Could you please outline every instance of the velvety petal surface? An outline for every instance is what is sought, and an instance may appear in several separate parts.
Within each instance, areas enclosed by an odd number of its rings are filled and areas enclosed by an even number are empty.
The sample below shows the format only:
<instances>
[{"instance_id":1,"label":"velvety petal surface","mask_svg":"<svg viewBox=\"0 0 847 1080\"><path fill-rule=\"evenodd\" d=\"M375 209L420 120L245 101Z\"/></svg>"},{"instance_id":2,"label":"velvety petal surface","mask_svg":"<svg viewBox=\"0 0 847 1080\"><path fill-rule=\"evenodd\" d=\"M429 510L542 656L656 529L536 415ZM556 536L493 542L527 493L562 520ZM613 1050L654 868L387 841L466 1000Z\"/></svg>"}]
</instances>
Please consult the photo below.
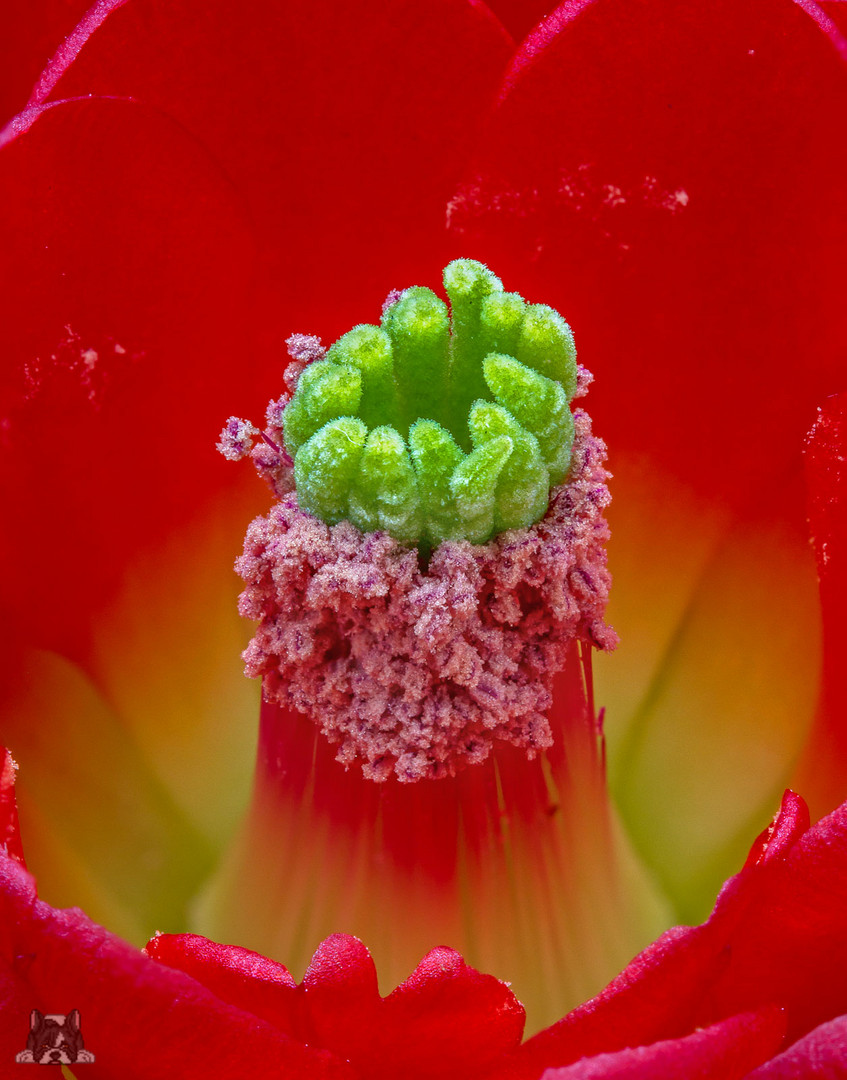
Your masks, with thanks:
<instances>
[{"instance_id":1,"label":"velvety petal surface","mask_svg":"<svg viewBox=\"0 0 847 1080\"><path fill-rule=\"evenodd\" d=\"M702 917L701 902L725 875L752 823L783 786L804 743L815 709L819 672L815 584L805 538L800 450L818 401L841 387L845 336L844 306L845 196L847 89L843 50L806 4L777 0L755 5L588 0L563 4L521 44L472 167L451 204L450 229L469 254L512 269L519 290L537 293L540 282L573 326L581 355L597 375L595 420L612 447L611 468L619 474L612 514L614 588L610 615L624 643L610 665L598 664L598 699L607 706L612 785L638 846L688 917ZM792 618L775 618L772 597L783 596Z\"/></svg>"},{"instance_id":2,"label":"velvety petal surface","mask_svg":"<svg viewBox=\"0 0 847 1080\"><path fill-rule=\"evenodd\" d=\"M384 999L379 996L374 963L359 940L339 934L321 943L299 987L282 965L243 948L221 945L195 935L156 935L141 952L90 921L79 909L57 910L37 899L34 880L11 850L21 848L14 815L14 774L7 751L0 777L0 822L7 840L0 855L0 1042L0 1076L13 1075L7 1065L24 1042L31 1008L52 1012L81 1010L89 1050L96 1047L96 1077L145 1076L153 1064L157 1075L188 1078L209 1069L219 1077L261 1075L323 1077L484 1076L494 1062L517 1047L523 1032L524 1010L505 984L469 968L453 949L433 949L401 985Z\"/></svg>"},{"instance_id":3,"label":"velvety petal surface","mask_svg":"<svg viewBox=\"0 0 847 1080\"><path fill-rule=\"evenodd\" d=\"M195 1L175 7L161 0L135 0L116 9L80 51L72 65L49 72L43 87L50 98L81 94L130 95L168 113L204 142L245 197L262 238L269 337L277 321L292 329L337 335L356 321L356 301L365 296L378 304L392 287L402 287L443 266L443 205L458 177L481 113L487 109L512 49L511 40L484 4L457 0L438 0L433 4L376 0L350 8L330 2L258 3L243 11L219 6L209 18L208 5Z\"/></svg>"},{"instance_id":4,"label":"velvety petal surface","mask_svg":"<svg viewBox=\"0 0 847 1080\"><path fill-rule=\"evenodd\" d=\"M784 1035L784 1020L778 1009L772 1009L736 1016L681 1038L586 1059L562 1069L548 1069L542 1075L541 1080L631 1080L654 1080L658 1077L678 1077L687 1080L738 1080L749 1075L751 1069L769 1057L778 1049Z\"/></svg>"},{"instance_id":5,"label":"velvety petal surface","mask_svg":"<svg viewBox=\"0 0 847 1080\"><path fill-rule=\"evenodd\" d=\"M712 921L718 933L727 926L730 960L709 994L712 1015L749 1008L769 1000L786 1007L789 1038L796 1038L820 1023L844 1012L847 1001L847 941L842 900L847 889L847 808L842 806L789 845L777 828L765 857L729 882L719 898Z\"/></svg>"},{"instance_id":6,"label":"velvety petal surface","mask_svg":"<svg viewBox=\"0 0 847 1080\"><path fill-rule=\"evenodd\" d=\"M384 999L379 996L375 967L367 948L357 939L337 933L320 945L299 987L283 966L245 949L221 945L195 935L159 935L149 943L146 952L157 961L191 974L223 1000L254 1013L305 1043L328 1048L367 1077L470 1077L486 1075L493 1062L519 1045L524 1023L523 1009L504 983L470 969L453 949L433 949L407 979Z\"/></svg>"},{"instance_id":7,"label":"velvety petal surface","mask_svg":"<svg viewBox=\"0 0 847 1080\"><path fill-rule=\"evenodd\" d=\"M86 1041L98 1060L96 1075L106 1077L145 1077L153 1062L158 1076L179 1078L194 1076L206 1069L220 1078L264 1075L270 1059L281 1076L325 1077L349 1075L346 1069L320 1053L308 1050L251 1015L226 1005L189 977L153 963L140 952L91 922L78 909L55 910L35 898L31 881L22 869L5 859L0 870L4 920L8 920L3 952L4 969L18 975L25 987L30 1006L50 1012L65 1012L78 1007L83 1018ZM132 1009L133 1023L121 1023L116 1002ZM19 1038L24 1042L28 1025L23 1024Z\"/></svg>"},{"instance_id":8,"label":"velvety petal surface","mask_svg":"<svg viewBox=\"0 0 847 1080\"><path fill-rule=\"evenodd\" d=\"M847 1017L842 1016L816 1028L785 1051L752 1072L748 1080L795 1080L800 1077L806 1080L843 1080L847 1075Z\"/></svg>"},{"instance_id":9,"label":"velvety petal surface","mask_svg":"<svg viewBox=\"0 0 847 1080\"><path fill-rule=\"evenodd\" d=\"M196 934L158 934L148 942L144 952L157 962L184 972L204 985L223 1001L253 1014L292 1036L301 1030L297 1014L301 999L296 992L297 983L284 966L258 953L240 947L220 944Z\"/></svg>"},{"instance_id":10,"label":"velvety petal surface","mask_svg":"<svg viewBox=\"0 0 847 1080\"><path fill-rule=\"evenodd\" d=\"M456 1078L485 1074L493 1062L519 1044L523 1032L524 1010L505 983L469 968L456 951L445 947L432 950L405 981L383 1000L378 997L375 967L366 949L358 940L337 934L321 945L303 979L309 1019L320 1043L355 1064L364 1075L388 1078L400 1074L421 1078L434 1075Z\"/></svg>"}]
</instances>

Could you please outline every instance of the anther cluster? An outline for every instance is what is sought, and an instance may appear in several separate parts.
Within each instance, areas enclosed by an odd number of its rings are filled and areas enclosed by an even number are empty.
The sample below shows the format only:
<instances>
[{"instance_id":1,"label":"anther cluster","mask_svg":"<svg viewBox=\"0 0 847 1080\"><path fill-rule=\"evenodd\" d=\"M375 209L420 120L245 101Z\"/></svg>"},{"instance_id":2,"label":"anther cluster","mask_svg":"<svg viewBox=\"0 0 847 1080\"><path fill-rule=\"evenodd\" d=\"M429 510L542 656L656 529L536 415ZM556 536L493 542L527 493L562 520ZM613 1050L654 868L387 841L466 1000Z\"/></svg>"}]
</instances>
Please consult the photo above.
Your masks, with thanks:
<instances>
[{"instance_id":1,"label":"anther cluster","mask_svg":"<svg viewBox=\"0 0 847 1080\"><path fill-rule=\"evenodd\" d=\"M444 540L423 570L416 552L381 531L363 534L348 521L329 526L300 508L292 491L251 524L236 569L247 584L238 602L241 615L260 623L244 655L247 675L262 677L264 698L309 715L338 750L338 760L348 766L358 761L367 779L411 781L448 777L487 758L498 740L520 747L531 757L552 745L553 735L549 719L554 675L564 667L569 649L578 638L603 650L615 647L616 637L603 620L610 580L605 559L607 491L604 443L592 435L588 416L577 410L573 479L555 490L545 518L527 529L507 531L483 545Z\"/></svg>"}]
</instances>

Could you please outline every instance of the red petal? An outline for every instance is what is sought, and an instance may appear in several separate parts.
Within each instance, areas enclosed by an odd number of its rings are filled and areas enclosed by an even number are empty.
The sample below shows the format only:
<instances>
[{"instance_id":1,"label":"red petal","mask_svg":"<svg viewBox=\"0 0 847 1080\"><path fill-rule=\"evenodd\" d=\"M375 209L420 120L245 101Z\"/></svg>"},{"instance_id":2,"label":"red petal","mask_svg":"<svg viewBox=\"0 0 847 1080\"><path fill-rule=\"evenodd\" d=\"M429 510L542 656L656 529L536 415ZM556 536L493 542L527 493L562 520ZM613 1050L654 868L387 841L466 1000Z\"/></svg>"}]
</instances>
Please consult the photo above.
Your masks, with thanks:
<instances>
[{"instance_id":1,"label":"red petal","mask_svg":"<svg viewBox=\"0 0 847 1080\"><path fill-rule=\"evenodd\" d=\"M303 979L309 1027L314 1034L316 1042L351 1060L368 1060L374 1052L374 1039L381 1043L381 1025L382 1002L379 995L376 970L370 954L361 941L349 935L335 934L320 944Z\"/></svg>"},{"instance_id":2,"label":"red petal","mask_svg":"<svg viewBox=\"0 0 847 1080\"><path fill-rule=\"evenodd\" d=\"M581 352L598 379L591 411L613 448L645 451L684 478L722 499L748 497L751 480L785 483L785 470L799 466L798 452L813 409L822 396L841 387L846 329L842 293L847 218L843 177L847 171L847 81L842 57L828 34L799 6L784 0L755 4L610 0L568 1L524 43L509 75L477 162L454 202L451 220L456 237L530 295L543 295L572 321Z\"/></svg>"},{"instance_id":3,"label":"red petal","mask_svg":"<svg viewBox=\"0 0 847 1080\"><path fill-rule=\"evenodd\" d=\"M397 1076L467 1078L484 1074L496 1059L514 1049L520 1041L524 1019L523 1009L503 982L470 969L453 949L437 948L425 957L412 975L385 999L379 999L375 970L369 953L357 939L336 934L321 945L305 977L306 1007L316 1043L351 1061L365 1076L388 1080Z\"/></svg>"},{"instance_id":4,"label":"red petal","mask_svg":"<svg viewBox=\"0 0 847 1080\"><path fill-rule=\"evenodd\" d=\"M774 820L756 839L753 843L744 867L764 865L776 859L784 858L793 846L809 828L810 822L808 807L802 798L789 790L784 793L780 809Z\"/></svg>"},{"instance_id":5,"label":"red petal","mask_svg":"<svg viewBox=\"0 0 847 1080\"><path fill-rule=\"evenodd\" d=\"M59 80L57 92L87 99L26 115L10 128L0 159L0 205L14 209L0 225L0 270L4 283L0 319L7 330L0 437L8 446L2 493L27 530L8 538L2 557L17 569L4 583L16 627L76 657L85 648L80 623L119 579L128 554L156 542L233 476L213 450L221 422L234 411L259 416L275 387L287 334L298 329L332 334L378 309L388 289L436 272L444 257L443 207L480 114L492 95L510 50L502 29L482 5L440 0L435 7L385 1L347 10L331 3L253 4L245 14L199 2L177 5L138 0L112 11ZM69 58L63 54L52 65L44 87ZM146 101L150 108L113 99L123 95ZM253 240L262 248L259 272L254 262ZM55 603L55 581L62 581L62 604ZM114 100L90 101L99 90Z\"/></svg>"},{"instance_id":6,"label":"red petal","mask_svg":"<svg viewBox=\"0 0 847 1080\"><path fill-rule=\"evenodd\" d=\"M158 1077L185 1080L202 1074L236 1080L267 1075L270 1061L279 1077L306 1078L350 1077L347 1068L319 1052L308 1049L249 1014L225 1004L189 976L159 964L89 921L79 910L55 910L35 898L33 881L17 863L0 855L0 924L5 928L6 940L0 939L0 962L28 987L30 1006L63 1013L79 1008L87 1046L96 1056L100 1076L124 1080L148 1077L152 1065ZM24 1048L27 1027L20 1031L18 1046L2 1045L3 1054Z\"/></svg>"},{"instance_id":7,"label":"red petal","mask_svg":"<svg viewBox=\"0 0 847 1080\"><path fill-rule=\"evenodd\" d=\"M229 475L213 448L218 428L240 394L214 374L252 346L246 294L253 252L242 210L229 184L202 148L162 115L124 101L84 101L55 106L35 115L32 126L0 151L0 203L17 211L0 222L0 313L7 341L0 384L3 451L0 487L17 526L2 533L2 558L15 572L3 576L3 598L14 612L14 631L75 656L84 648L85 618L120 581L125 562L196 512ZM240 385L250 387L250 366L241 364Z\"/></svg>"},{"instance_id":8,"label":"red petal","mask_svg":"<svg viewBox=\"0 0 847 1080\"><path fill-rule=\"evenodd\" d=\"M668 931L632 961L627 967L600 995L576 1009L560 1021L528 1041L502 1075L515 1080L534 1080L545 1066L564 1066L583 1058L664 1040L682 1038L696 1026L703 985L713 981L726 962L711 936L698 929L678 927Z\"/></svg>"},{"instance_id":9,"label":"red petal","mask_svg":"<svg viewBox=\"0 0 847 1080\"><path fill-rule=\"evenodd\" d=\"M825 617L833 646L847 643L843 614L847 608L847 392L829 399L821 409L807 441L806 458L810 526L822 588ZM835 635L840 631L840 641Z\"/></svg>"},{"instance_id":10,"label":"red petal","mask_svg":"<svg viewBox=\"0 0 847 1080\"><path fill-rule=\"evenodd\" d=\"M14 1080L20 1076L14 1061L15 1054L26 1047L26 1039L30 1026L30 1014L33 1007L33 1000L28 987L9 967L4 959L0 958L0 1051L4 1058L0 1062L0 1079L5 1080Z\"/></svg>"},{"instance_id":11,"label":"red petal","mask_svg":"<svg viewBox=\"0 0 847 1080\"><path fill-rule=\"evenodd\" d=\"M281 312L287 328L335 335L362 318L362 310L377 309L389 289L438 273L445 257L444 204L457 179L480 114L487 108L512 49L511 42L485 6L457 0L435 0L423 6L410 0L375 0L349 7L326 0L294 0L283 5L264 0L242 11L197 0L177 5L154 0L135 0L115 11L92 37L56 87L55 95L130 95L168 113L209 147L245 198L265 244L269 333L276 330ZM288 323L299 310L299 325Z\"/></svg>"},{"instance_id":12,"label":"red petal","mask_svg":"<svg viewBox=\"0 0 847 1080\"><path fill-rule=\"evenodd\" d=\"M749 1080L797 1080L814 1077L818 1080L843 1080L847 1075L847 1016L842 1016L816 1028L783 1053L750 1074Z\"/></svg>"},{"instance_id":13,"label":"red petal","mask_svg":"<svg viewBox=\"0 0 847 1080\"><path fill-rule=\"evenodd\" d=\"M298 1036L296 983L283 965L250 950L235 946L222 945L195 934L158 934L147 945L145 951L155 961L184 972L211 991L224 1002L254 1015L293 1036Z\"/></svg>"},{"instance_id":14,"label":"red petal","mask_svg":"<svg viewBox=\"0 0 847 1080\"><path fill-rule=\"evenodd\" d=\"M382 1030L387 1043L398 1060L405 1061L406 1075L468 1077L483 1071L502 1055L513 1051L521 1041L524 1024L524 1010L507 986L490 975L482 974L467 966L456 950L438 947L427 954L410 977L385 1000Z\"/></svg>"},{"instance_id":15,"label":"red petal","mask_svg":"<svg viewBox=\"0 0 847 1080\"><path fill-rule=\"evenodd\" d=\"M488 5L497 16L516 41L520 41L544 18L555 9L555 5L547 0L488 0Z\"/></svg>"},{"instance_id":16,"label":"red petal","mask_svg":"<svg viewBox=\"0 0 847 1080\"><path fill-rule=\"evenodd\" d=\"M787 1008L789 1038L795 1039L816 1026L847 1010L847 923L844 916L844 897L847 893L847 803L819 823L765 865L743 872L730 882L720 896L711 923L725 940L728 962L724 971L709 992L709 1019L773 1002Z\"/></svg>"},{"instance_id":17,"label":"red petal","mask_svg":"<svg viewBox=\"0 0 847 1080\"><path fill-rule=\"evenodd\" d=\"M597 1056L561 1069L549 1069L543 1073L542 1080L654 1080L658 1077L678 1077L687 1080L740 1080L779 1049L784 1033L784 1020L779 1010L773 1009L731 1017L720 1023L681 1038Z\"/></svg>"}]
</instances>

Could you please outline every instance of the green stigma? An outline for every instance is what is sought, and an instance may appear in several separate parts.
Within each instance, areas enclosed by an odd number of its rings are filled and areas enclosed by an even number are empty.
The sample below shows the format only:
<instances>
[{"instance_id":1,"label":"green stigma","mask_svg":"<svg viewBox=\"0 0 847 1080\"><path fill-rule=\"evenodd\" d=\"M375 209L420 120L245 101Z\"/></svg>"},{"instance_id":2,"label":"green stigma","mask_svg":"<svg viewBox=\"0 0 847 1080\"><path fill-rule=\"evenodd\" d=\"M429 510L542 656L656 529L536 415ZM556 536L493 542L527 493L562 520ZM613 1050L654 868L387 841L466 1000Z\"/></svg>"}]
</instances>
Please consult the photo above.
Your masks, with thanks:
<instances>
[{"instance_id":1,"label":"green stigma","mask_svg":"<svg viewBox=\"0 0 847 1080\"><path fill-rule=\"evenodd\" d=\"M571 331L564 319L548 305L527 304L519 294L505 292L499 279L484 264L463 258L449 263L442 276L450 307L430 289L409 287L385 310L381 325L357 325L301 373L294 396L283 412L284 443L294 462L294 477L300 508L331 525L347 519L365 533L383 529L399 542L426 550L446 540L464 539L480 545L505 530L528 527L545 516L551 487L564 483L569 471L574 431L571 403L577 388L576 352Z\"/></svg>"}]
</instances>

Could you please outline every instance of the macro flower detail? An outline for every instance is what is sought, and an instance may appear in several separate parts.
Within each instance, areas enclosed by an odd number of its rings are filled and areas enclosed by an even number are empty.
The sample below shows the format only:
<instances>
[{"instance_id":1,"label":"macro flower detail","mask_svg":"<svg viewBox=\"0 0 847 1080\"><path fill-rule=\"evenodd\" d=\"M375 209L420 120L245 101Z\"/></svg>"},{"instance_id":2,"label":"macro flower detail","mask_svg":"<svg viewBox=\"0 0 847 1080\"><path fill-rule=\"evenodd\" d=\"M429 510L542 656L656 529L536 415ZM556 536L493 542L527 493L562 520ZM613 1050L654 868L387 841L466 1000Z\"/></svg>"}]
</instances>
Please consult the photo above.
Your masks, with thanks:
<instances>
[{"instance_id":1,"label":"macro flower detail","mask_svg":"<svg viewBox=\"0 0 847 1080\"><path fill-rule=\"evenodd\" d=\"M696 924L786 783L807 795L815 818L844 799L844 516L830 513L843 470L843 400L822 413L810 466L823 621L804 524L799 445L817 406L844 382L845 4L829 1L569 0L554 11L534 1L290 0L232 8L213 0L18 0L5 18L4 118L24 108L0 135L3 364L0 446L4 506L0 739L19 760L20 814L33 881L2 849L21 851L6 815L10 761L0 774L0 1032L11 1063L32 1008L80 1009L101 1076L193 1076L402 1074L407 1058L388 1059L386 1009L328 993L320 1031L299 1012L333 972L363 973L366 942L387 996L436 944L453 945L472 967L510 981L534 1031L584 1000L589 1003L520 1058L530 1080L645 1075L789 1077L845 1069L843 872L844 812L809 830L786 822L772 832L769 861L748 867L730 905L708 932L671 932L597 999L595 994L643 945L676 921ZM342 764L312 718L274 703L263 703L254 802L239 833L255 756L256 684L243 679L238 656L246 641L229 568L248 520L265 513L259 485L212 454L210 436L230 410L256 418L291 328L307 327L331 343L400 282L435 284L440 267L460 252L488 262L512 288L564 311L598 380L590 406L615 474L612 621L626 647L598 662L595 710L587 642L578 641L553 686L552 747L533 758L501 738L486 760L435 781L372 783ZM179 950L230 965L249 987L236 1004L210 969L177 970ZM258 1000L272 979L296 1005L291 1027L264 1028ZM239 458L260 438L267 469L293 466L251 426L234 424L224 444ZM271 955L300 977L323 938L313 985L290 988ZM303 367L325 360L323 345L312 338L289 344ZM186 929L258 951L172 937ZM452 1046L489 1030L478 1012ZM463 1080L491 1066L483 1055L460 1066ZM116 1000L142 1022L113 1025ZM793 863L793 889L780 889L779 863ZM714 948L715 969L697 965L698 945ZM428 1031L402 1050L437 1048ZM794 1042L780 1054L784 1010Z\"/></svg>"},{"instance_id":2,"label":"macro flower detail","mask_svg":"<svg viewBox=\"0 0 847 1080\"><path fill-rule=\"evenodd\" d=\"M842 899L847 873L847 804L811 828L804 800L787 791L775 820L753 844L745 865L722 889L710 919L699 927L673 927L640 954L602 992L523 1044L524 1010L506 983L469 967L454 949L432 948L395 989L381 997L372 958L364 943L349 935L335 933L318 946L300 982L284 965L247 948L218 943L196 934L156 934L142 950L128 945L76 909L57 910L38 897L33 877L24 866L15 810L14 769L7 751L0 749L0 836L0 1052L0 1075L12 1074L12 1053L25 1037L33 1001L74 1002L103 1080L143 1080L153 1066L162 1080L186 1080L204 1072L223 1080L262 1075L309 1080L563 1080L651 1080L656 1077L701 1077L706 1080L792 1080L797 1076L843 1076L847 945ZM116 1023L116 1000L133 1023Z\"/></svg>"},{"instance_id":3,"label":"macro flower detail","mask_svg":"<svg viewBox=\"0 0 847 1080\"><path fill-rule=\"evenodd\" d=\"M303 372L282 418L286 451L292 456L300 508L333 525L347 518L363 532L383 530L402 543L433 547L445 540L465 539L481 544L502 531L529 526L543 517L550 487L564 482L570 465L574 423L569 404L577 390L577 367L572 331L557 312L543 305L527 305L518 294L504 292L501 281L482 264L466 259L452 261L443 272L451 309L430 290L416 286L386 301L381 326L360 325L339 338L322 359Z\"/></svg>"},{"instance_id":4,"label":"macro flower detail","mask_svg":"<svg viewBox=\"0 0 847 1080\"><path fill-rule=\"evenodd\" d=\"M583 409L571 413L570 400L584 396L592 376L577 364L571 331L557 311L506 292L488 268L472 260L454 260L443 273L451 310L429 290L418 286L389 296L380 327L360 324L324 352L317 339L297 334L288 342L292 361L284 377L290 392L268 406L266 431L231 416L217 446L230 460L250 456L279 499L268 515L251 523L237 570L247 583L238 610L260 626L244 655L247 675L263 677L264 699L314 716L345 766L360 761L367 779L440 779L488 758L496 739L523 748L530 758L551 746L552 681L575 640L610 650L617 638L603 620L608 591L605 450Z\"/></svg>"}]
</instances>

